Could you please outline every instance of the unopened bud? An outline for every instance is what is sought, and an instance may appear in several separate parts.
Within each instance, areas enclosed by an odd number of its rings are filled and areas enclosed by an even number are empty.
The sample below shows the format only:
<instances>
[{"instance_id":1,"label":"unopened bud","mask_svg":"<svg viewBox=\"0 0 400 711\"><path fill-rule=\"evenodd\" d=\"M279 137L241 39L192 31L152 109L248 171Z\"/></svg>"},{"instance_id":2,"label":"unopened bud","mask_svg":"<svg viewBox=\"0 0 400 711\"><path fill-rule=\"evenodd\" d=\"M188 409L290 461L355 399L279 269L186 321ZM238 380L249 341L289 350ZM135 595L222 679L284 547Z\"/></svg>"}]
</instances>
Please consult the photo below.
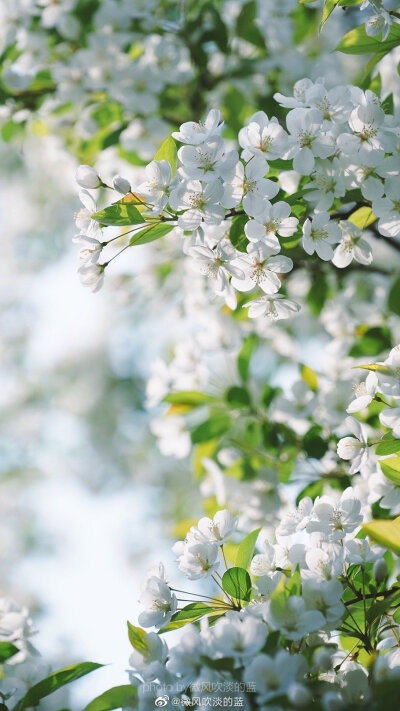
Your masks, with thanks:
<instances>
[{"instance_id":1,"label":"unopened bud","mask_svg":"<svg viewBox=\"0 0 400 711\"><path fill-rule=\"evenodd\" d=\"M95 189L99 187L102 183L96 171L90 166L84 164L79 166L76 172L76 180L79 185L84 188L89 189Z\"/></svg>"},{"instance_id":2,"label":"unopened bud","mask_svg":"<svg viewBox=\"0 0 400 711\"><path fill-rule=\"evenodd\" d=\"M131 192L131 186L128 180L127 180L119 175L116 175L113 180L113 186L115 190L124 195L125 195L130 192Z\"/></svg>"},{"instance_id":3,"label":"unopened bud","mask_svg":"<svg viewBox=\"0 0 400 711\"><path fill-rule=\"evenodd\" d=\"M381 558L375 562L373 569L373 574L377 583L381 582L386 578L388 571L386 562L384 558Z\"/></svg>"}]
</instances>

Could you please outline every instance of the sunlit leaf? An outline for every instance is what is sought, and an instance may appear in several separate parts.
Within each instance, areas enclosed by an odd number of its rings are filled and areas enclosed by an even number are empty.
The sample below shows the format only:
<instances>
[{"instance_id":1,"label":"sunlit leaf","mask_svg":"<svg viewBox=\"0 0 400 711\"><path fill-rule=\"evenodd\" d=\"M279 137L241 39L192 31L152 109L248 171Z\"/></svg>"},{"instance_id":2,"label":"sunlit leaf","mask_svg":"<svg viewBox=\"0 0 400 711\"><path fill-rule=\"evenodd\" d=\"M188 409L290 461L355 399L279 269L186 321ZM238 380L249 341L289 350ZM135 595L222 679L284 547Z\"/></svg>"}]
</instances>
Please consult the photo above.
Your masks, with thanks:
<instances>
[{"instance_id":1,"label":"sunlit leaf","mask_svg":"<svg viewBox=\"0 0 400 711\"><path fill-rule=\"evenodd\" d=\"M85 707L84 711L111 711L115 709L126 708L135 708L137 705L137 691L131 684L113 687L94 699Z\"/></svg>"},{"instance_id":2,"label":"sunlit leaf","mask_svg":"<svg viewBox=\"0 0 400 711\"><path fill-rule=\"evenodd\" d=\"M392 520L375 520L363 525L363 530L369 535L371 539L400 555L400 516Z\"/></svg>"}]
</instances>

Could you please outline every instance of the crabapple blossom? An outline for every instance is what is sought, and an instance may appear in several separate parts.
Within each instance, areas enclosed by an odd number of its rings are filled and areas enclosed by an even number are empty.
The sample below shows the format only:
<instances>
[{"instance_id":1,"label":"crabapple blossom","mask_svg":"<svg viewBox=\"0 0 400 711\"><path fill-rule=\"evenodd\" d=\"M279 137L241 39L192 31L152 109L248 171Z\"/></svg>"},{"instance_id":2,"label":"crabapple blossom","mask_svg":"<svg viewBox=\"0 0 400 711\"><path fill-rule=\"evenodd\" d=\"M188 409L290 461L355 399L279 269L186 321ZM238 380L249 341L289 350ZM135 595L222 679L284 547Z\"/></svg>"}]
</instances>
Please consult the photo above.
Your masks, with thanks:
<instances>
[{"instance_id":1,"label":"crabapple blossom","mask_svg":"<svg viewBox=\"0 0 400 711\"><path fill-rule=\"evenodd\" d=\"M270 247L280 246L276 234L285 237L290 237L296 232L298 224L298 218L290 216L291 210L290 205L283 201L279 201L273 204L268 200L264 204L262 212L258 213L255 219L250 219L245 226L245 234L250 242L260 242Z\"/></svg>"},{"instance_id":2,"label":"crabapple blossom","mask_svg":"<svg viewBox=\"0 0 400 711\"><path fill-rule=\"evenodd\" d=\"M153 160L145 167L146 181L142 183L136 188L136 192L147 201L152 203L151 214L158 215L163 211L167 204L172 181L172 170L170 165L166 159L161 161Z\"/></svg>"},{"instance_id":3,"label":"crabapple blossom","mask_svg":"<svg viewBox=\"0 0 400 711\"><path fill-rule=\"evenodd\" d=\"M151 570L145 579L142 586L140 601L147 609L139 614L138 622L144 627L150 627L155 626L160 628L168 623L177 608L177 600L175 594L172 593L165 579L164 570L161 565L160 574L152 574L156 572Z\"/></svg>"},{"instance_id":4,"label":"crabapple blossom","mask_svg":"<svg viewBox=\"0 0 400 711\"><path fill-rule=\"evenodd\" d=\"M229 511L225 509L217 512L212 519L205 517L201 518L198 523L198 529L206 538L213 542L223 545L227 539L231 536L236 529L238 524L238 518L233 516Z\"/></svg>"},{"instance_id":5,"label":"crabapple blossom","mask_svg":"<svg viewBox=\"0 0 400 711\"><path fill-rule=\"evenodd\" d=\"M211 109L203 123L187 122L182 124L179 131L172 134L175 139L183 143L194 145L198 145L215 136L219 136L223 128L223 123L221 123L221 114L219 110L215 109Z\"/></svg>"},{"instance_id":6,"label":"crabapple blossom","mask_svg":"<svg viewBox=\"0 0 400 711\"><path fill-rule=\"evenodd\" d=\"M263 111L259 111L250 117L248 125L240 129L238 137L240 145L244 150L242 156L247 161L253 156L260 156L268 160L273 160L277 158L282 158L286 151L288 140L288 136L286 132L275 117L269 118Z\"/></svg>"},{"instance_id":7,"label":"crabapple blossom","mask_svg":"<svg viewBox=\"0 0 400 711\"><path fill-rule=\"evenodd\" d=\"M295 302L289 299L287 299L281 294L271 294L273 295L264 296L259 299L248 302L244 305L244 308L249 308L249 318L256 318L260 316L266 316L272 320L287 319L300 310L300 306Z\"/></svg>"},{"instance_id":8,"label":"crabapple blossom","mask_svg":"<svg viewBox=\"0 0 400 711\"><path fill-rule=\"evenodd\" d=\"M351 414L365 409L373 400L378 389L378 378L375 372L370 372L365 381L359 384L354 388L355 398L349 405L346 411Z\"/></svg>"},{"instance_id":9,"label":"crabapple blossom","mask_svg":"<svg viewBox=\"0 0 400 711\"><path fill-rule=\"evenodd\" d=\"M355 225L348 221L340 221L339 225L341 229L341 239L339 244L336 248L331 262L337 267L342 268L349 266L353 259L361 264L367 265L371 264L373 258L371 247L367 241L362 238L362 231Z\"/></svg>"},{"instance_id":10,"label":"crabapple blossom","mask_svg":"<svg viewBox=\"0 0 400 711\"><path fill-rule=\"evenodd\" d=\"M369 455L368 441L365 429L359 421L353 417L346 417L346 427L351 431L354 436L340 439L337 446L338 455L343 459L352 461L349 471L350 475L358 472L367 463Z\"/></svg>"},{"instance_id":11,"label":"crabapple blossom","mask_svg":"<svg viewBox=\"0 0 400 711\"><path fill-rule=\"evenodd\" d=\"M333 256L333 250L331 244L338 242L341 236L340 230L336 222L330 220L330 215L326 212L320 212L314 214L311 220L307 218L303 226L303 232L302 245L307 254L311 255L315 252L322 260L327 261L331 260Z\"/></svg>"},{"instance_id":12,"label":"crabapple blossom","mask_svg":"<svg viewBox=\"0 0 400 711\"><path fill-rule=\"evenodd\" d=\"M353 532L359 525L362 520L360 501L354 497L352 487L345 490L337 503L328 496L317 497L314 503L313 514L308 523L306 529L308 533L312 533L317 532L322 534L324 540L335 542L342 540L347 534Z\"/></svg>"},{"instance_id":13,"label":"crabapple blossom","mask_svg":"<svg viewBox=\"0 0 400 711\"><path fill-rule=\"evenodd\" d=\"M224 209L220 203L223 193L223 187L221 183L215 180L207 183L203 187L200 181L194 180L182 183L170 193L170 203L172 208L176 210L186 210L178 218L178 226L185 230L192 231L198 228L204 219L205 224L215 225L219 224L222 220L224 216Z\"/></svg>"},{"instance_id":14,"label":"crabapple blossom","mask_svg":"<svg viewBox=\"0 0 400 711\"><path fill-rule=\"evenodd\" d=\"M277 274L288 273L293 267L293 262L289 257L281 256L274 256L280 251L279 247L272 248L261 242L251 243L248 247L248 254L236 257L231 264L243 273L244 277L239 279L233 275L232 284L238 291L249 291L257 287L261 288L263 292L269 295L277 292L281 286L281 282Z\"/></svg>"},{"instance_id":15,"label":"crabapple blossom","mask_svg":"<svg viewBox=\"0 0 400 711\"><path fill-rule=\"evenodd\" d=\"M285 159L293 159L293 169L303 175L309 175L313 170L315 163L315 158L326 158L334 153L335 149L335 145L334 138L327 133L323 133L321 122L321 113L317 110L311 109L295 108L288 114L286 122L289 132L289 147L285 155Z\"/></svg>"},{"instance_id":16,"label":"crabapple blossom","mask_svg":"<svg viewBox=\"0 0 400 711\"><path fill-rule=\"evenodd\" d=\"M266 199L271 199L275 197L279 191L279 187L277 183L264 177L269 169L267 162L262 158L254 155L245 166L240 161L236 165L233 177L228 177L224 187L224 193L221 203L227 208L236 206L242 201L245 212L249 215L254 216L259 214L263 209Z\"/></svg>"}]
</instances>

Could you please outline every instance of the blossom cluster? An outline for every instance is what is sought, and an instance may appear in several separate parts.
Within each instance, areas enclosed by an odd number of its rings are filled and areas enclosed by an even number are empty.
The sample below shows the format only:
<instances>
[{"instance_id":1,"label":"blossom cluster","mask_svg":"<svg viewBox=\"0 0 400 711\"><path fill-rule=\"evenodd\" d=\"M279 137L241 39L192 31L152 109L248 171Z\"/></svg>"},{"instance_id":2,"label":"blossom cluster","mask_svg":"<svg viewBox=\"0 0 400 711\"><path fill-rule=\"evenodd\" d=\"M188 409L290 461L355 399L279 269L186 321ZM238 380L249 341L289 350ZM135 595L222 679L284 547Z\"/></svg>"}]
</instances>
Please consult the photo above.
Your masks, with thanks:
<instances>
[{"instance_id":1,"label":"blossom cluster","mask_svg":"<svg viewBox=\"0 0 400 711\"><path fill-rule=\"evenodd\" d=\"M362 227L378 219L376 229L382 237L396 238L400 230L400 216L397 196L400 183L398 149L400 133L393 116L385 113L377 95L349 85L326 89L323 82L305 79L295 83L293 96L274 95L282 107L290 108L284 128L275 117L270 118L263 112L257 112L239 132L240 155L223 140L221 116L217 109L211 110L203 123L186 122L172 135L180 144L176 177L173 165L166 159L154 160L145 168L146 180L133 189L126 179L116 176L113 188L126 196L122 201L134 198L141 207L142 216L136 228L149 230L155 220L171 228L176 225L184 234L183 250L209 279L212 290L232 309L236 308L238 292L258 292L259 298L245 303L250 318L266 316L272 319L288 318L301 307L279 291L286 276L294 267L289 248L300 241L305 255L314 255L323 261L331 260L337 268L346 268L354 260L362 265L370 265L373 257L370 243L365 239ZM94 169L80 165L77 175L85 210L78 213L77 225L81 230L76 240L82 244L80 274L83 282L96 290L102 285L106 264L98 261L104 247L110 243L101 236L101 216L107 215L107 208L92 217L95 206L87 190L104 185ZM337 204L339 218L348 206L348 219L336 220L329 211ZM244 242L242 247L237 240L238 219ZM283 171L279 168L281 160L291 169ZM363 216L362 223L357 224L360 206ZM368 222L362 211L369 208ZM303 205L305 196L307 212L298 207ZM291 188L286 184L290 175Z\"/></svg>"},{"instance_id":2,"label":"blossom cluster","mask_svg":"<svg viewBox=\"0 0 400 711\"><path fill-rule=\"evenodd\" d=\"M262 533L258 537L256 555L250 554L250 575L242 568L228 566L224 547L230 537L236 536L237 520L226 510L217 511L213 519L204 518L189 531L185 541L174 545L181 570L189 580L213 578L216 592L210 597L195 593L194 601L179 612L177 598L181 592L169 584L162 564L150 571L143 583L141 602L148 608L139 616L139 623L146 627L162 628L161 635L130 626L130 640L134 648L130 659L132 684L138 689L139 709L145 708L166 688L172 695L198 706L213 705L205 699L242 697L246 709L254 696L258 705L276 703L276 708L304 708L318 700L324 710L347 708L353 704L362 708L371 702L373 687L385 680L398 680L400 673L400 662L397 639L400 629L397 621L377 631L375 643L377 659L369 672L345 650L346 629L354 614L353 605L360 605L353 580L370 580L373 589L382 591L388 580L388 567L381 548L357 537L363 519L360 502L349 487L341 496L302 499L297 509L288 509L275 533L274 540ZM162 635L179 621L187 625L178 644L169 648ZM243 584L244 579L252 586L248 591Z\"/></svg>"}]
</instances>

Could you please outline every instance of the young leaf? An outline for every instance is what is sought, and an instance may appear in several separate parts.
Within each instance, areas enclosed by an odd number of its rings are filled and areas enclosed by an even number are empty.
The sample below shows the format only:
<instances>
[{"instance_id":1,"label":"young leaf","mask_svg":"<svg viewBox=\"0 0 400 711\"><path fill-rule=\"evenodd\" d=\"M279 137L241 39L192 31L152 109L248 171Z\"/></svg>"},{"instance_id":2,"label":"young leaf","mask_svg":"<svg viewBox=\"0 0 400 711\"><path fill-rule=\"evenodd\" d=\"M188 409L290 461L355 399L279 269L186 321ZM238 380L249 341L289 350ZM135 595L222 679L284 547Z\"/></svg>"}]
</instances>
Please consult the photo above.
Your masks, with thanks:
<instances>
[{"instance_id":1,"label":"young leaf","mask_svg":"<svg viewBox=\"0 0 400 711\"><path fill-rule=\"evenodd\" d=\"M320 28L321 30L326 21L336 6L339 4L340 0L325 0L323 11L322 19L321 21Z\"/></svg>"},{"instance_id":2,"label":"young leaf","mask_svg":"<svg viewBox=\"0 0 400 711\"><path fill-rule=\"evenodd\" d=\"M115 709L126 708L135 708L137 705L137 691L131 684L114 687L108 690L93 700L85 707L84 711L111 711Z\"/></svg>"},{"instance_id":3,"label":"young leaf","mask_svg":"<svg viewBox=\"0 0 400 711\"><path fill-rule=\"evenodd\" d=\"M173 175L175 175L177 159L177 149L176 144L173 138L169 135L164 141L159 148L157 152L154 157L154 160L160 161L162 160L166 160L170 163Z\"/></svg>"},{"instance_id":4,"label":"young leaf","mask_svg":"<svg viewBox=\"0 0 400 711\"><path fill-rule=\"evenodd\" d=\"M363 529L373 540L400 555L400 516L395 519L389 520L375 520L363 525Z\"/></svg>"},{"instance_id":5,"label":"young leaf","mask_svg":"<svg viewBox=\"0 0 400 711\"><path fill-rule=\"evenodd\" d=\"M20 701L13 711L22 711L27 708L38 706L40 700L46 697L65 685L70 683L102 667L104 665L90 662L83 662L59 670L51 674L46 678L30 688L25 696Z\"/></svg>"},{"instance_id":6,"label":"young leaf","mask_svg":"<svg viewBox=\"0 0 400 711\"><path fill-rule=\"evenodd\" d=\"M387 39L383 42L378 38L368 36L365 30L365 26L361 25L355 28L346 34L336 48L336 51L349 54L361 54L378 53L380 54L389 52L400 44L400 24L393 23Z\"/></svg>"},{"instance_id":7,"label":"young leaf","mask_svg":"<svg viewBox=\"0 0 400 711\"><path fill-rule=\"evenodd\" d=\"M148 226L133 235L130 240L130 246L137 246L157 240L164 236L173 230L176 225L166 224L163 222L159 222L152 226Z\"/></svg>"},{"instance_id":8,"label":"young leaf","mask_svg":"<svg viewBox=\"0 0 400 711\"><path fill-rule=\"evenodd\" d=\"M127 620L128 634L129 640L134 649L138 650L141 654L146 654L148 650L147 634L142 628L134 626Z\"/></svg>"},{"instance_id":9,"label":"young leaf","mask_svg":"<svg viewBox=\"0 0 400 711\"><path fill-rule=\"evenodd\" d=\"M395 457L391 457L387 459L379 461L382 471L386 477L398 486L400 486L400 457L399 456Z\"/></svg>"},{"instance_id":10,"label":"young leaf","mask_svg":"<svg viewBox=\"0 0 400 711\"><path fill-rule=\"evenodd\" d=\"M180 610L173 615L169 623L163 628L159 630L159 634L169 631L177 629L184 626L190 622L194 622L204 616L214 612L213 608L203 603L199 602L197 603L191 603L187 605L181 610Z\"/></svg>"},{"instance_id":11,"label":"young leaf","mask_svg":"<svg viewBox=\"0 0 400 711\"><path fill-rule=\"evenodd\" d=\"M9 659L20 651L16 646L9 642L0 641L0 663L6 662Z\"/></svg>"},{"instance_id":12,"label":"young leaf","mask_svg":"<svg viewBox=\"0 0 400 711\"><path fill-rule=\"evenodd\" d=\"M257 529L248 534L241 542L239 546L236 558L236 566L243 569L247 570L250 564L254 551L258 536L260 532L261 528L257 528Z\"/></svg>"},{"instance_id":13,"label":"young leaf","mask_svg":"<svg viewBox=\"0 0 400 711\"><path fill-rule=\"evenodd\" d=\"M216 437L222 436L229 428L231 423L230 417L225 413L219 413L212 416L193 430L191 434L192 443L195 444L202 442L208 441Z\"/></svg>"},{"instance_id":14,"label":"young leaf","mask_svg":"<svg viewBox=\"0 0 400 711\"><path fill-rule=\"evenodd\" d=\"M110 226L129 226L146 222L134 204L127 202L123 199L93 214L92 218L103 225Z\"/></svg>"},{"instance_id":15,"label":"young leaf","mask_svg":"<svg viewBox=\"0 0 400 711\"><path fill-rule=\"evenodd\" d=\"M182 391L168 394L163 400L163 401L171 404L188 405L192 407L196 407L205 405L211 402L215 401L215 397L207 394L195 391Z\"/></svg>"},{"instance_id":16,"label":"young leaf","mask_svg":"<svg viewBox=\"0 0 400 711\"><path fill-rule=\"evenodd\" d=\"M222 585L225 592L232 597L238 600L250 601L251 593L252 588L250 576L246 570L240 567L234 567L227 570L222 577Z\"/></svg>"},{"instance_id":17,"label":"young leaf","mask_svg":"<svg viewBox=\"0 0 400 711\"><path fill-rule=\"evenodd\" d=\"M307 383L311 390L316 391L318 386L318 378L317 374L313 369L306 365L300 364L300 371L302 379Z\"/></svg>"},{"instance_id":18,"label":"young leaf","mask_svg":"<svg viewBox=\"0 0 400 711\"><path fill-rule=\"evenodd\" d=\"M362 230L365 229L370 225L377 219L375 215L373 215L371 208L367 207L361 207L351 214L348 220L354 224Z\"/></svg>"},{"instance_id":19,"label":"young leaf","mask_svg":"<svg viewBox=\"0 0 400 711\"><path fill-rule=\"evenodd\" d=\"M377 446L375 451L377 455L386 455L393 454L400 451L400 439L393 439L395 438L382 442Z\"/></svg>"}]
</instances>

